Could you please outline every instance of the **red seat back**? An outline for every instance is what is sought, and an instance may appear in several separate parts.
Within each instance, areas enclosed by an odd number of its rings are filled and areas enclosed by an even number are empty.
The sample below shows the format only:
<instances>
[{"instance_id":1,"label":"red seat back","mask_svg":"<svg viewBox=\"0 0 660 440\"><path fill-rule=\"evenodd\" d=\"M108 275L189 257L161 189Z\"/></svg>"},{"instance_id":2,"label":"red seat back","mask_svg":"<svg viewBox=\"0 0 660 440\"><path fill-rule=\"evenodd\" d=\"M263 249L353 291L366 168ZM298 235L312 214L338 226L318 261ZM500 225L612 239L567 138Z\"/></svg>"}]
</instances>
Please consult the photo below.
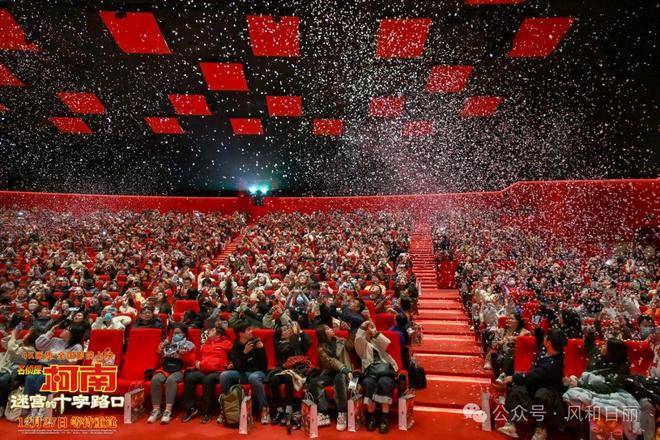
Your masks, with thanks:
<instances>
[{"instance_id":1,"label":"red seat back","mask_svg":"<svg viewBox=\"0 0 660 440\"><path fill-rule=\"evenodd\" d=\"M653 352L650 347L648 341L625 341L628 351L628 356L630 363L630 374L637 374L646 375L653 360Z\"/></svg>"},{"instance_id":2,"label":"red seat back","mask_svg":"<svg viewBox=\"0 0 660 440\"><path fill-rule=\"evenodd\" d=\"M261 339L264 345L268 359L268 369L276 367L276 356L275 351L274 330L268 329L254 329L253 332L253 336Z\"/></svg>"},{"instance_id":3,"label":"red seat back","mask_svg":"<svg viewBox=\"0 0 660 440\"><path fill-rule=\"evenodd\" d=\"M368 300L364 300L366 308L368 309L372 320L375 319L376 315L376 311L375 306L372 300L366 299Z\"/></svg>"},{"instance_id":4,"label":"red seat back","mask_svg":"<svg viewBox=\"0 0 660 440\"><path fill-rule=\"evenodd\" d=\"M535 336L520 336L516 338L516 346L514 358L514 372L526 372L530 370L535 357L537 349Z\"/></svg>"},{"instance_id":5,"label":"red seat back","mask_svg":"<svg viewBox=\"0 0 660 440\"><path fill-rule=\"evenodd\" d=\"M572 375L578 377L585 371L588 361L588 354L584 347L584 341L581 339L569 339L566 347L565 348L565 355L564 376L568 377Z\"/></svg>"},{"instance_id":6,"label":"red seat back","mask_svg":"<svg viewBox=\"0 0 660 440\"><path fill-rule=\"evenodd\" d=\"M314 366L319 366L320 364L318 344L318 338L315 330L304 330L305 333L311 338L312 344L308 350L307 355L310 360Z\"/></svg>"},{"instance_id":7,"label":"red seat back","mask_svg":"<svg viewBox=\"0 0 660 440\"><path fill-rule=\"evenodd\" d=\"M201 329L193 328L189 328L188 330L188 334L187 339L192 342L195 346L196 354L196 359L199 359L199 355L201 346L201 335L202 331Z\"/></svg>"},{"instance_id":8,"label":"red seat back","mask_svg":"<svg viewBox=\"0 0 660 440\"><path fill-rule=\"evenodd\" d=\"M114 353L115 357L114 365L121 366L123 355L123 349L124 331L116 329L95 329L90 332L90 337L87 351L96 353L100 353L108 349ZM85 359L83 363L85 365L90 365L92 360Z\"/></svg>"},{"instance_id":9,"label":"red seat back","mask_svg":"<svg viewBox=\"0 0 660 440\"><path fill-rule=\"evenodd\" d=\"M395 322L395 315L390 313L381 313L375 315L374 323L375 323L377 330L382 331L387 330L393 326Z\"/></svg>"},{"instance_id":10,"label":"red seat back","mask_svg":"<svg viewBox=\"0 0 660 440\"><path fill-rule=\"evenodd\" d=\"M145 370L155 368L159 362L159 357L156 353L158 346L162 340L162 333L160 329L140 328L131 330L128 341L127 349L121 374L121 379L138 380L143 380Z\"/></svg>"},{"instance_id":11,"label":"red seat back","mask_svg":"<svg viewBox=\"0 0 660 440\"><path fill-rule=\"evenodd\" d=\"M193 310L198 313L200 312L199 302L195 300L177 300L174 304L174 308L173 313L183 313L188 310Z\"/></svg>"}]
</instances>

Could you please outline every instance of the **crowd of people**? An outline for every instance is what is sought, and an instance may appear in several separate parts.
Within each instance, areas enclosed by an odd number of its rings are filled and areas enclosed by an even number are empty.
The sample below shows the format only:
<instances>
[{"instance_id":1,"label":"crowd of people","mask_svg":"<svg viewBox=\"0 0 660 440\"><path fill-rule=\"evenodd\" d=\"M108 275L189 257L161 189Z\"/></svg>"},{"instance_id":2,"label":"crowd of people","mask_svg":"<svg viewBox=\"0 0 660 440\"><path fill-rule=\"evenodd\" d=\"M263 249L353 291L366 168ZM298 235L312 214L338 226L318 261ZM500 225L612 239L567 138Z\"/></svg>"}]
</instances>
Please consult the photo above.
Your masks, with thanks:
<instances>
[{"instance_id":1,"label":"crowd of people","mask_svg":"<svg viewBox=\"0 0 660 440\"><path fill-rule=\"evenodd\" d=\"M152 409L147 422L166 424L171 421L179 383L184 383L182 422L188 422L201 413L201 423L208 423L218 408L213 389L218 383L225 392L237 383L249 385L263 422L290 426L298 401L296 392L303 388L319 403L319 425L329 425L332 407L324 388L333 385L337 430L346 430L349 381L355 374L365 400L367 430L389 431L388 415L394 394L399 388L398 365L387 352L390 340L377 330L367 304L377 313L393 314L402 349L403 368L407 367L418 287L408 253L412 220L403 212L357 212L271 213L250 224L246 214L154 212L97 212L76 215L35 209L22 211L4 209L0 211L0 329L6 351L0 359L0 407L6 406L8 393L23 381L26 395L39 394L44 375L19 376L16 372L26 350L59 353L85 350L91 332L97 329L114 329L126 332L139 328L161 328L163 340L158 349L160 363L150 372ZM270 368L263 341L255 333L259 328L275 331L275 368ZM320 366L314 369L306 355L311 345L306 329L317 331ZM202 329L201 346L197 348L188 335L190 329ZM176 313L178 301L198 304L182 313ZM195 390L200 383L204 392L200 403L196 400ZM238 242L234 251L222 254L231 240ZM230 327L235 335L233 342L227 334ZM20 340L21 329L30 331Z\"/></svg>"},{"instance_id":2,"label":"crowd of people","mask_svg":"<svg viewBox=\"0 0 660 440\"><path fill-rule=\"evenodd\" d=\"M548 427L564 428L562 421L568 407L619 409L618 420L623 422L626 438L635 439L643 433L644 440L655 440L660 403L660 298L657 294L660 266L657 231L644 231L627 240L569 244L554 236L503 222L500 212L486 210L458 211L436 214L432 221L433 246L438 264L455 264L455 280L474 329L483 343L484 369L493 371L493 381L506 389L505 407L509 412L508 422L498 430L511 438L518 438L516 422L511 416L520 408L532 413L540 408L533 440L548 439ZM588 360L585 372L579 377L564 377L564 352L568 339L584 339L584 351ZM647 341L653 357L650 367L641 375L631 374L627 340ZM536 336L538 352L529 372L514 371L517 337ZM637 423L622 420L621 410L624 406L633 410ZM580 431L580 438L588 438L588 432Z\"/></svg>"}]
</instances>

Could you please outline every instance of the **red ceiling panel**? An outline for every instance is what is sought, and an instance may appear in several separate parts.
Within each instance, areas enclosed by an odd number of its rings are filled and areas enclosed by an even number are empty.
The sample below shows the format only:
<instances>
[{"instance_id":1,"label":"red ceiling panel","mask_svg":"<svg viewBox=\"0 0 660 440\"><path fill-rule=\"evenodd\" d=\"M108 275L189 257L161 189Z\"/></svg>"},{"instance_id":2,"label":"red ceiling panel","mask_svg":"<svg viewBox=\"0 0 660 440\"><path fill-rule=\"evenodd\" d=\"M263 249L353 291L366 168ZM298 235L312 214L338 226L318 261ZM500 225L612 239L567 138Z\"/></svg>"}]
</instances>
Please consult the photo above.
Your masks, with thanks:
<instances>
[{"instance_id":1,"label":"red ceiling panel","mask_svg":"<svg viewBox=\"0 0 660 440\"><path fill-rule=\"evenodd\" d=\"M3 113L9 111L9 110L5 105L0 103L0 113Z\"/></svg>"},{"instance_id":2,"label":"red ceiling panel","mask_svg":"<svg viewBox=\"0 0 660 440\"><path fill-rule=\"evenodd\" d=\"M340 119L313 119L313 134L319 136L341 136L343 129L343 121Z\"/></svg>"},{"instance_id":3,"label":"red ceiling panel","mask_svg":"<svg viewBox=\"0 0 660 440\"><path fill-rule=\"evenodd\" d=\"M230 118L230 122L235 135L263 135L263 130L261 120L257 118Z\"/></svg>"},{"instance_id":4,"label":"red ceiling panel","mask_svg":"<svg viewBox=\"0 0 660 440\"><path fill-rule=\"evenodd\" d=\"M302 116L302 96L267 96L266 99L269 116Z\"/></svg>"},{"instance_id":5,"label":"red ceiling panel","mask_svg":"<svg viewBox=\"0 0 660 440\"><path fill-rule=\"evenodd\" d=\"M9 68L4 65L5 64L0 63L0 86L24 86L26 85L13 74Z\"/></svg>"},{"instance_id":6,"label":"red ceiling panel","mask_svg":"<svg viewBox=\"0 0 660 440\"><path fill-rule=\"evenodd\" d=\"M376 54L377 58L414 58L422 55L431 22L429 18L421 19L381 19L378 34L378 42Z\"/></svg>"},{"instance_id":7,"label":"red ceiling panel","mask_svg":"<svg viewBox=\"0 0 660 440\"><path fill-rule=\"evenodd\" d=\"M546 18L526 18L522 23L514 38L512 48L508 55L510 57L546 57L552 53L563 38L574 20L572 17L550 17Z\"/></svg>"},{"instance_id":8,"label":"red ceiling panel","mask_svg":"<svg viewBox=\"0 0 660 440\"><path fill-rule=\"evenodd\" d=\"M403 130L403 136L408 137L421 137L432 136L434 129L434 125L433 121L425 120L419 120L415 121L410 121L405 124Z\"/></svg>"},{"instance_id":9,"label":"red ceiling panel","mask_svg":"<svg viewBox=\"0 0 660 440\"><path fill-rule=\"evenodd\" d=\"M200 62L200 68L210 90L219 91L248 91L248 88L242 63L222 63Z\"/></svg>"},{"instance_id":10,"label":"red ceiling panel","mask_svg":"<svg viewBox=\"0 0 660 440\"><path fill-rule=\"evenodd\" d=\"M75 117L50 117L48 118L54 126L58 129L60 133L75 134L92 134L92 130L90 128L81 118Z\"/></svg>"},{"instance_id":11,"label":"red ceiling panel","mask_svg":"<svg viewBox=\"0 0 660 440\"><path fill-rule=\"evenodd\" d=\"M188 94L170 94L169 99L178 115L195 115L204 116L212 114L209 108L204 95Z\"/></svg>"},{"instance_id":12,"label":"red ceiling panel","mask_svg":"<svg viewBox=\"0 0 660 440\"><path fill-rule=\"evenodd\" d=\"M105 107L94 93L65 92L61 92L57 95L62 101L73 113L96 114L101 114L105 113Z\"/></svg>"},{"instance_id":13,"label":"red ceiling panel","mask_svg":"<svg viewBox=\"0 0 660 440\"><path fill-rule=\"evenodd\" d=\"M496 111L503 100L503 97L493 96L474 96L467 99L461 112L461 116L466 117L487 117L492 115Z\"/></svg>"},{"instance_id":14,"label":"red ceiling panel","mask_svg":"<svg viewBox=\"0 0 660 440\"><path fill-rule=\"evenodd\" d=\"M39 51L39 48L36 44L25 42L25 33L12 15L8 9L0 9L0 50Z\"/></svg>"},{"instance_id":15,"label":"red ceiling panel","mask_svg":"<svg viewBox=\"0 0 660 440\"><path fill-rule=\"evenodd\" d=\"M402 113L405 102L405 97L395 97L376 97L372 98L369 108L369 115L376 117L397 117Z\"/></svg>"},{"instance_id":16,"label":"red ceiling panel","mask_svg":"<svg viewBox=\"0 0 660 440\"><path fill-rule=\"evenodd\" d=\"M101 18L110 32L115 41L121 50L126 53L159 54L172 54L161 32L157 22L153 14L149 12L128 12L126 16L122 18L117 18L114 11L99 11Z\"/></svg>"},{"instance_id":17,"label":"red ceiling panel","mask_svg":"<svg viewBox=\"0 0 660 440\"><path fill-rule=\"evenodd\" d=\"M275 21L274 16L252 15L247 15L247 21L253 56L291 57L296 57L300 56L299 42L299 21L298 17L292 16L286 16L280 17L279 21Z\"/></svg>"},{"instance_id":18,"label":"red ceiling panel","mask_svg":"<svg viewBox=\"0 0 660 440\"><path fill-rule=\"evenodd\" d=\"M151 129L155 134L183 134L185 133L183 129L176 118L172 117L145 117L144 119Z\"/></svg>"},{"instance_id":19,"label":"red ceiling panel","mask_svg":"<svg viewBox=\"0 0 660 440\"><path fill-rule=\"evenodd\" d=\"M425 89L428 92L457 93L463 91L469 78L473 71L473 66L449 65L432 66Z\"/></svg>"},{"instance_id":20,"label":"red ceiling panel","mask_svg":"<svg viewBox=\"0 0 660 440\"><path fill-rule=\"evenodd\" d=\"M470 5L491 5L512 4L517 4L522 3L526 0L465 0L465 4Z\"/></svg>"}]
</instances>

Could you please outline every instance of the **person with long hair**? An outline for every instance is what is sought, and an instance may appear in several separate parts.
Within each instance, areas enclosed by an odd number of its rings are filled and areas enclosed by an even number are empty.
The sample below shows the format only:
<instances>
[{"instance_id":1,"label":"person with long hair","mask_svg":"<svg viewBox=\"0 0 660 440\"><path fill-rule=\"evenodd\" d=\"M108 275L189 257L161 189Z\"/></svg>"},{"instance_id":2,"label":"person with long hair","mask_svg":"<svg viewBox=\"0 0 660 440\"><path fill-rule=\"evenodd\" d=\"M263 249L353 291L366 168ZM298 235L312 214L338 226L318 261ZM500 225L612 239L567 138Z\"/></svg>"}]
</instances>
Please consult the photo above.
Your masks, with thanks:
<instances>
[{"instance_id":1,"label":"person with long hair","mask_svg":"<svg viewBox=\"0 0 660 440\"><path fill-rule=\"evenodd\" d=\"M581 338L583 333L582 330L582 324L580 316L575 310L567 309L563 309L559 314L559 325L569 339Z\"/></svg>"},{"instance_id":2,"label":"person with long hair","mask_svg":"<svg viewBox=\"0 0 660 440\"><path fill-rule=\"evenodd\" d=\"M381 417L378 426L379 433L384 434L389 432L389 410L391 405L396 384L396 375L398 371L398 366L396 362L387 351L391 341L377 330L373 321L365 321L358 329L355 339L355 349L361 360L362 374L360 381L363 390L364 400L367 410L367 431L373 431L377 428L376 414L377 404L381 405Z\"/></svg>"},{"instance_id":3,"label":"person with long hair","mask_svg":"<svg viewBox=\"0 0 660 440\"><path fill-rule=\"evenodd\" d=\"M522 317L519 313L512 313L507 316L506 325L504 329L499 329L498 334L493 342L491 350L489 353L491 360L494 376L501 380L505 377L513 374L514 370L514 356L517 336L527 336L531 334L525 327L525 323Z\"/></svg>"},{"instance_id":4,"label":"person with long hair","mask_svg":"<svg viewBox=\"0 0 660 440\"><path fill-rule=\"evenodd\" d=\"M621 339L609 339L599 347L595 342L595 332L589 328L584 335L584 347L588 354L588 363L580 378L572 376L568 379L570 389L564 393L563 400L573 407L590 408L595 399L601 401L602 396L607 395L607 403L599 403L599 409L616 414L616 408L627 408L634 419L634 424L639 424L639 403L627 392L623 388L625 379L629 376L630 368L626 344ZM624 423L624 431L631 433L636 430L632 422L628 420L629 424ZM589 427L588 423L582 423L582 438L588 438ZM640 430L634 434L641 434Z\"/></svg>"},{"instance_id":5,"label":"person with long hair","mask_svg":"<svg viewBox=\"0 0 660 440\"><path fill-rule=\"evenodd\" d=\"M17 340L18 333L21 328L14 328L9 335L2 340L2 346L7 350L0 355L0 418L4 413L5 408L8 402L8 398L10 393L19 386L19 378L17 372L19 366L27 364L26 353L36 351L35 344L38 334L33 331L29 332L22 340Z\"/></svg>"},{"instance_id":6,"label":"person with long hair","mask_svg":"<svg viewBox=\"0 0 660 440\"><path fill-rule=\"evenodd\" d=\"M312 378L310 382L312 392L319 406L319 426L328 425L330 420L327 414L329 403L324 390L326 386L333 386L335 404L338 413L336 429L343 432L347 427L348 384L352 376L353 367L350 355L350 348L347 340L336 336L333 328L327 325L320 325L317 330L319 357L321 370L319 375Z\"/></svg>"},{"instance_id":7,"label":"person with long hair","mask_svg":"<svg viewBox=\"0 0 660 440\"><path fill-rule=\"evenodd\" d=\"M294 322L290 325L283 325L275 329L275 343L276 367L269 372L265 381L269 384L271 392L271 404L275 410L275 415L271 420L271 424L289 425L293 411L294 399L294 390L300 390L306 380L306 375L310 373L311 363L306 355L312 344L311 338L302 330L298 322ZM283 397L280 388L283 384L285 393Z\"/></svg>"}]
</instances>

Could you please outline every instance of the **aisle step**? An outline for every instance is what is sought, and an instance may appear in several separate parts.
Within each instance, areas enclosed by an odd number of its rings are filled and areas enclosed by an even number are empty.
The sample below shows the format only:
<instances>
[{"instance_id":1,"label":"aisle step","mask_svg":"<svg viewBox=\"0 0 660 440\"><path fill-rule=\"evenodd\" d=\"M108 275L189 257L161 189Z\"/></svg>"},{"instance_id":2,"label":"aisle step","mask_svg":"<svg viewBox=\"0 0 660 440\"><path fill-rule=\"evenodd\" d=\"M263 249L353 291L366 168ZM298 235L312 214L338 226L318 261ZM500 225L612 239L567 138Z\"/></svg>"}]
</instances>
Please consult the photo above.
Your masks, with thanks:
<instances>
[{"instance_id":1,"label":"aisle step","mask_svg":"<svg viewBox=\"0 0 660 440\"><path fill-rule=\"evenodd\" d=\"M469 403L473 403L480 404L480 394L482 390L487 390L490 385L490 379L477 377L466 377L446 375L427 375L427 389L416 391L415 403L423 405L440 406L445 406L462 408Z\"/></svg>"},{"instance_id":2,"label":"aisle step","mask_svg":"<svg viewBox=\"0 0 660 440\"><path fill-rule=\"evenodd\" d=\"M420 299L418 303L418 309L421 310L462 310L462 305L458 299L452 300L439 300L427 299L425 296L424 299Z\"/></svg>"},{"instance_id":3,"label":"aisle step","mask_svg":"<svg viewBox=\"0 0 660 440\"><path fill-rule=\"evenodd\" d=\"M492 378L492 371L487 370L483 370L484 361L482 357L477 355L430 353L416 353L415 356L420 365L424 367L427 374L455 375L460 376L476 376L480 378L488 379Z\"/></svg>"},{"instance_id":4,"label":"aisle step","mask_svg":"<svg viewBox=\"0 0 660 440\"><path fill-rule=\"evenodd\" d=\"M452 290L448 291L445 291L435 288L422 286L422 295L420 301L423 299L454 299L458 300L460 299L456 291Z\"/></svg>"},{"instance_id":5,"label":"aisle step","mask_svg":"<svg viewBox=\"0 0 660 440\"><path fill-rule=\"evenodd\" d=\"M419 311L418 319L442 320L461 321L468 322L468 319L462 309L456 310L436 310L424 309Z\"/></svg>"},{"instance_id":6,"label":"aisle step","mask_svg":"<svg viewBox=\"0 0 660 440\"><path fill-rule=\"evenodd\" d=\"M481 350L476 342L473 335L436 335L431 334L425 335L421 345L415 345L413 348L416 353L437 353L450 354L452 353L468 355L481 355Z\"/></svg>"},{"instance_id":7,"label":"aisle step","mask_svg":"<svg viewBox=\"0 0 660 440\"><path fill-rule=\"evenodd\" d=\"M424 334L466 334L468 335L473 334L467 322L435 320L418 320L417 322L423 326Z\"/></svg>"}]
</instances>

